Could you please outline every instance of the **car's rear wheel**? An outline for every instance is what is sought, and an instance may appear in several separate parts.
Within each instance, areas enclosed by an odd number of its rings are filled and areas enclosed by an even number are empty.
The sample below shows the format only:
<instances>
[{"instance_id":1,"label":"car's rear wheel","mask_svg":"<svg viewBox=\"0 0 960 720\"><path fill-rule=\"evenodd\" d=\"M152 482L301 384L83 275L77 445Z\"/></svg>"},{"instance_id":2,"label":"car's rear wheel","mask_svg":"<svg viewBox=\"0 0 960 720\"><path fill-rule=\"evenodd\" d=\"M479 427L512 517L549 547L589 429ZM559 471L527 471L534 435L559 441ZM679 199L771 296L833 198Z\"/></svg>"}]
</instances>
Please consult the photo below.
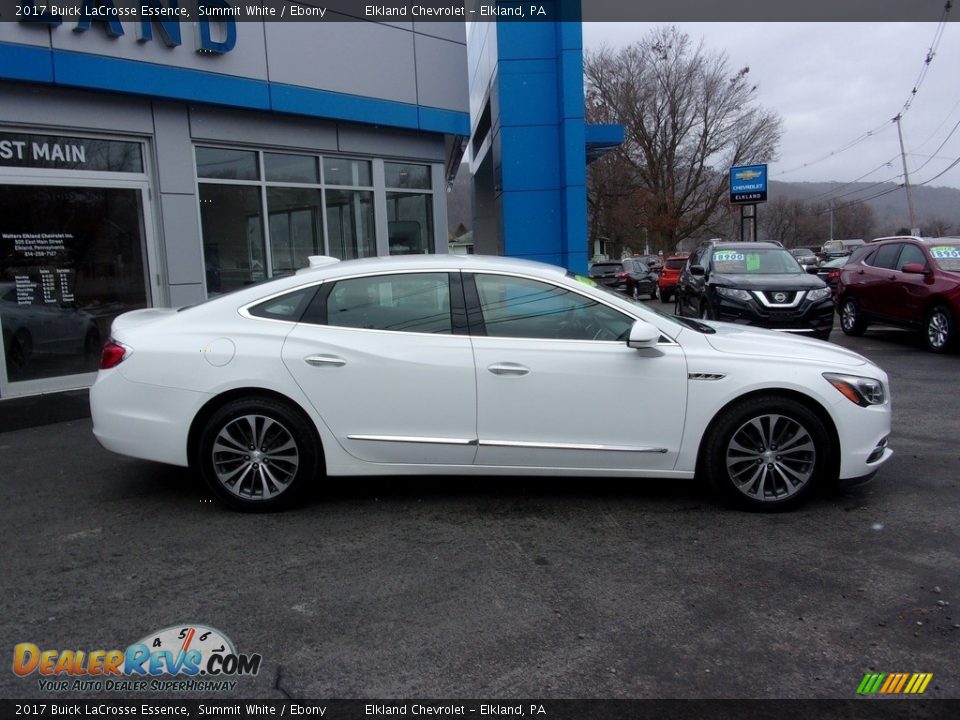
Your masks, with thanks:
<instances>
[{"instance_id":1,"label":"car's rear wheel","mask_svg":"<svg viewBox=\"0 0 960 720\"><path fill-rule=\"evenodd\" d=\"M244 511L269 511L288 506L300 497L317 474L320 465L321 453L315 431L303 415L285 404L269 398L249 398L232 401L215 412L207 421L202 429L195 460L200 472L211 491L223 502L233 508Z\"/></svg>"},{"instance_id":2,"label":"car's rear wheel","mask_svg":"<svg viewBox=\"0 0 960 720\"><path fill-rule=\"evenodd\" d=\"M659 295L661 302L665 303L669 303L671 299L671 295L670 291L660 288L659 291Z\"/></svg>"},{"instance_id":3,"label":"car's rear wheel","mask_svg":"<svg viewBox=\"0 0 960 720\"><path fill-rule=\"evenodd\" d=\"M866 330L867 324L861 313L858 303L854 297L846 296L841 303L840 316L840 323L842 331L846 334L852 336L858 336L863 334Z\"/></svg>"},{"instance_id":4,"label":"car's rear wheel","mask_svg":"<svg viewBox=\"0 0 960 720\"><path fill-rule=\"evenodd\" d=\"M764 511L779 511L794 508L805 499L833 466L832 443L822 421L809 409L793 399L776 397L759 397L742 402L726 411L713 428L704 448L703 469L714 486L731 502L746 509Z\"/></svg>"},{"instance_id":5,"label":"car's rear wheel","mask_svg":"<svg viewBox=\"0 0 960 720\"><path fill-rule=\"evenodd\" d=\"M940 353L948 351L954 342L955 336L955 324L950 310L941 304L933 308L928 314L925 327L925 337L928 348L932 351Z\"/></svg>"}]
</instances>

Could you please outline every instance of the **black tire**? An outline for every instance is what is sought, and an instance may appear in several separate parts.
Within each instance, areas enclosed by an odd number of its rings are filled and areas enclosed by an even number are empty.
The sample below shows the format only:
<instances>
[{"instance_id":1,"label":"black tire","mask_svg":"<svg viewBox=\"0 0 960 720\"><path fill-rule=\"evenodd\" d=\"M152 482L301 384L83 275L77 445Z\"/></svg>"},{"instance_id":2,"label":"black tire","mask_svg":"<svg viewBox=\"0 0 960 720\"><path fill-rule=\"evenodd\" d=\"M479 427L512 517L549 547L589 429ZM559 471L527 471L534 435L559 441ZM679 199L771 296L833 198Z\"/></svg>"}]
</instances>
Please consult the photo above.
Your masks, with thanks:
<instances>
[{"instance_id":1,"label":"black tire","mask_svg":"<svg viewBox=\"0 0 960 720\"><path fill-rule=\"evenodd\" d=\"M699 318L705 320L711 320L715 319L715 315L713 310L708 301L702 300L699 307Z\"/></svg>"},{"instance_id":2,"label":"black tire","mask_svg":"<svg viewBox=\"0 0 960 720\"><path fill-rule=\"evenodd\" d=\"M828 329L814 332L814 337L820 340L829 341L832 329L828 328Z\"/></svg>"},{"instance_id":3,"label":"black tire","mask_svg":"<svg viewBox=\"0 0 960 720\"><path fill-rule=\"evenodd\" d=\"M659 289L659 295L661 302L665 303L669 303L671 299L671 294L669 290Z\"/></svg>"},{"instance_id":4,"label":"black tire","mask_svg":"<svg viewBox=\"0 0 960 720\"><path fill-rule=\"evenodd\" d=\"M678 292L675 296L674 311L674 315L680 317L684 316L683 310L683 306L681 296Z\"/></svg>"},{"instance_id":5,"label":"black tire","mask_svg":"<svg viewBox=\"0 0 960 720\"><path fill-rule=\"evenodd\" d=\"M956 336L955 329L955 321L949 308L943 305L936 305L928 313L924 327L924 336L928 349L936 353L944 353L949 351L955 343Z\"/></svg>"},{"instance_id":6,"label":"black tire","mask_svg":"<svg viewBox=\"0 0 960 720\"><path fill-rule=\"evenodd\" d=\"M285 403L264 396L234 400L216 411L203 425L193 463L209 488L223 503L234 509L247 512L268 512L288 507L300 498L322 468L322 453L315 429L304 415Z\"/></svg>"},{"instance_id":7,"label":"black tire","mask_svg":"<svg viewBox=\"0 0 960 720\"><path fill-rule=\"evenodd\" d=\"M713 427L703 446L701 470L725 499L737 506L751 511L774 512L792 509L804 502L820 483L828 482L835 466L833 444L823 422L803 404L789 398L762 396L746 400L726 410ZM787 443L781 451L777 453L777 443Z\"/></svg>"},{"instance_id":8,"label":"black tire","mask_svg":"<svg viewBox=\"0 0 960 720\"><path fill-rule=\"evenodd\" d=\"M864 318L858 303L854 297L850 296L845 296L842 300L840 306L840 321L841 329L846 335L853 336L861 336L865 331L868 324Z\"/></svg>"}]
</instances>

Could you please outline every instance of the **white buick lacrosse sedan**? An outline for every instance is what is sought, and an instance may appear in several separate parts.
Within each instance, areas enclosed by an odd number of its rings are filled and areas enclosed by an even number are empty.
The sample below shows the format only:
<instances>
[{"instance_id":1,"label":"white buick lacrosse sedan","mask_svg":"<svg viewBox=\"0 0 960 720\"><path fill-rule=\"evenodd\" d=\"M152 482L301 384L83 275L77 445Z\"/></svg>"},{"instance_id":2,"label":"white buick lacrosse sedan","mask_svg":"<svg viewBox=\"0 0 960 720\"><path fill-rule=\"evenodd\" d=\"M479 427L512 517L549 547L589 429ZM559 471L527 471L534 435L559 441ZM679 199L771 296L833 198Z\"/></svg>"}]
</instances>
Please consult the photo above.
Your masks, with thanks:
<instances>
[{"instance_id":1,"label":"white buick lacrosse sedan","mask_svg":"<svg viewBox=\"0 0 960 720\"><path fill-rule=\"evenodd\" d=\"M437 255L346 261L312 257L313 268L181 309L147 309L117 317L90 397L95 436L105 448L125 455L194 468L221 500L239 510L267 510L288 504L321 478L357 475L465 474L671 478L707 477L730 499L753 510L792 508L825 480L867 478L889 459L890 406L887 374L862 356L828 343L730 324L664 316L559 267L496 257Z\"/></svg>"}]
</instances>

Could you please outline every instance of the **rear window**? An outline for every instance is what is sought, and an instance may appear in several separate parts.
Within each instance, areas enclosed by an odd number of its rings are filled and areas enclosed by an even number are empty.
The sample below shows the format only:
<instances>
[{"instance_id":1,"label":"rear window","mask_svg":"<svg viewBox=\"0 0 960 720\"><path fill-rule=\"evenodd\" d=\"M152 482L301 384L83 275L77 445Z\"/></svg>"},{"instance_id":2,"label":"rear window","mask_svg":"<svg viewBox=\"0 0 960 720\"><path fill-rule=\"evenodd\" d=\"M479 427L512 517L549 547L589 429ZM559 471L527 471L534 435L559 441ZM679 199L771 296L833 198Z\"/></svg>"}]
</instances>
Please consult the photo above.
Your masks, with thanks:
<instances>
[{"instance_id":1,"label":"rear window","mask_svg":"<svg viewBox=\"0 0 960 720\"><path fill-rule=\"evenodd\" d=\"M623 265L620 263L599 263L593 265L590 269L590 275L597 276L617 273L623 271Z\"/></svg>"}]
</instances>

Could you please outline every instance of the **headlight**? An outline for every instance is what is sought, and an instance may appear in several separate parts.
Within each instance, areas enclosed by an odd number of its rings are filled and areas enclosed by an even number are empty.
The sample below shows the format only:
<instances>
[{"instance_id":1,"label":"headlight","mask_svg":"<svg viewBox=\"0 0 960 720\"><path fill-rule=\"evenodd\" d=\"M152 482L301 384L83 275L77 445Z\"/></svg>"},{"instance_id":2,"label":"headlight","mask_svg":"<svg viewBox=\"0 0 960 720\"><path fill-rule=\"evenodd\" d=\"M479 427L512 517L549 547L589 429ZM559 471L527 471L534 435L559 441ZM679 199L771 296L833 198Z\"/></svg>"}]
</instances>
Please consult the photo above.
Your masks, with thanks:
<instances>
[{"instance_id":1,"label":"headlight","mask_svg":"<svg viewBox=\"0 0 960 720\"><path fill-rule=\"evenodd\" d=\"M715 289L717 293L723 296L743 301L750 301L751 297L750 293L744 290L724 287L716 287Z\"/></svg>"},{"instance_id":2,"label":"headlight","mask_svg":"<svg viewBox=\"0 0 960 720\"><path fill-rule=\"evenodd\" d=\"M886 399L883 384L878 380L871 378L856 376L831 373L823 373L823 377L850 401L862 407L883 404Z\"/></svg>"},{"instance_id":3,"label":"headlight","mask_svg":"<svg viewBox=\"0 0 960 720\"><path fill-rule=\"evenodd\" d=\"M832 294L832 290L828 287L818 289L814 290L808 292L807 296L808 300L812 302L817 301L824 299L828 297Z\"/></svg>"}]
</instances>

